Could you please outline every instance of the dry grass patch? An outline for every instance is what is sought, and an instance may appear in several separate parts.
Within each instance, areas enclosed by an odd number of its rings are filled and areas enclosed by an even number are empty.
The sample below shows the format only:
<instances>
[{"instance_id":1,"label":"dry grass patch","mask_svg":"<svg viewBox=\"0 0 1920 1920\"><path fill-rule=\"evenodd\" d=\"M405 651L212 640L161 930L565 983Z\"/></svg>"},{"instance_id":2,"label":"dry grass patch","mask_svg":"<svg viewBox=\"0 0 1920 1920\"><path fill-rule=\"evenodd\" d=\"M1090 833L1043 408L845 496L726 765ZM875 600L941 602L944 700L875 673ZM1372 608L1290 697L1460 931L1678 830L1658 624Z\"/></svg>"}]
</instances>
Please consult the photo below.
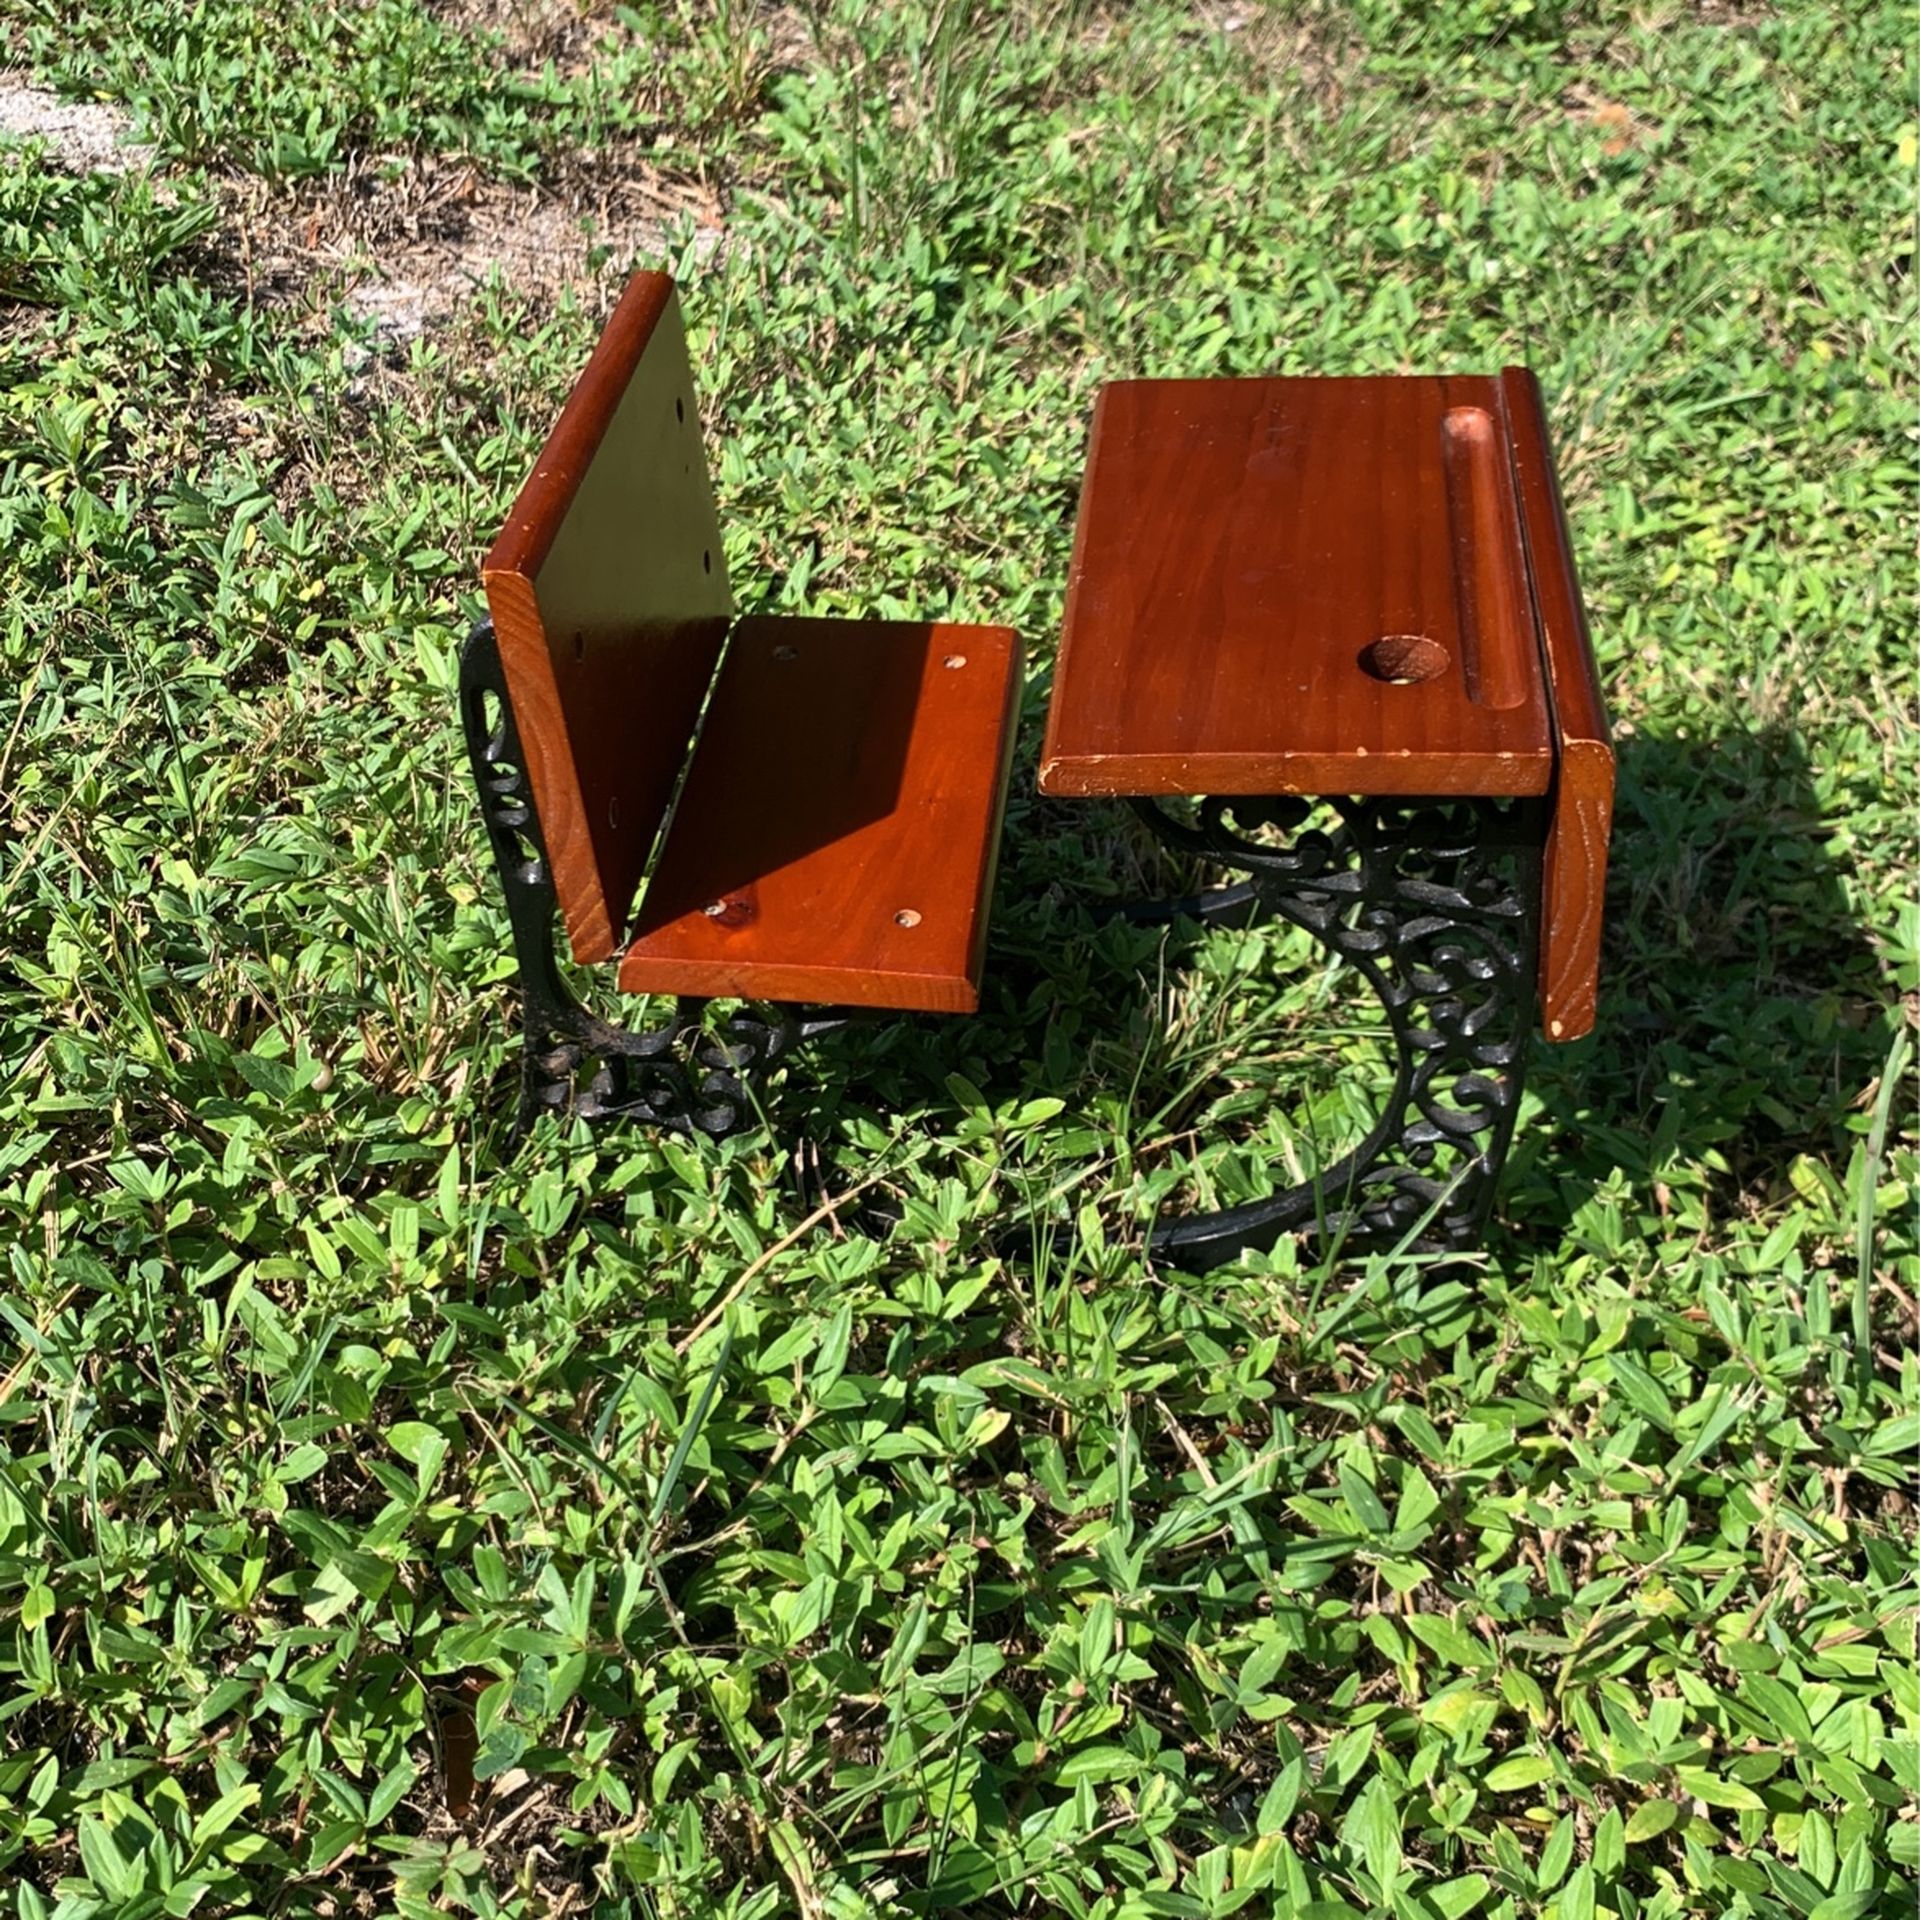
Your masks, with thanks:
<instances>
[{"instance_id":1,"label":"dry grass patch","mask_svg":"<svg viewBox=\"0 0 1920 1920\"><path fill-rule=\"evenodd\" d=\"M722 243L722 209L712 189L667 175L632 153L615 150L569 170L557 185L529 187L488 180L468 162L448 158L388 156L357 160L323 183L280 192L255 181L236 183L227 251L250 299L328 309L337 303L373 324L378 340L397 346L450 319L495 274L516 294L543 301L617 282L637 258L661 258L691 239L698 258L709 259Z\"/></svg>"}]
</instances>

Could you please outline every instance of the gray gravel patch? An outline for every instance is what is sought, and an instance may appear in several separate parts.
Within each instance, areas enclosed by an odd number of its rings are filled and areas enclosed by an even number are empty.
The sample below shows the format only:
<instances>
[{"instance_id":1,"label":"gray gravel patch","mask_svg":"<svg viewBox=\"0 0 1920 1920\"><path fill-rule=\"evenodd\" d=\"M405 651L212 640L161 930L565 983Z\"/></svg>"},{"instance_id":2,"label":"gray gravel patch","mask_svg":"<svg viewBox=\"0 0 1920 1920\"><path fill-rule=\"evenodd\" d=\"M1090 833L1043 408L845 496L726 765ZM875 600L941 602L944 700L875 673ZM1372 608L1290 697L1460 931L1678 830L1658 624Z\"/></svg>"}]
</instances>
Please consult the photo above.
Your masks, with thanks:
<instances>
[{"instance_id":1,"label":"gray gravel patch","mask_svg":"<svg viewBox=\"0 0 1920 1920\"><path fill-rule=\"evenodd\" d=\"M128 141L131 118L118 108L98 103L74 103L13 76L0 75L0 140L44 140L57 164L76 173L131 171L145 166L153 159L153 147Z\"/></svg>"}]
</instances>

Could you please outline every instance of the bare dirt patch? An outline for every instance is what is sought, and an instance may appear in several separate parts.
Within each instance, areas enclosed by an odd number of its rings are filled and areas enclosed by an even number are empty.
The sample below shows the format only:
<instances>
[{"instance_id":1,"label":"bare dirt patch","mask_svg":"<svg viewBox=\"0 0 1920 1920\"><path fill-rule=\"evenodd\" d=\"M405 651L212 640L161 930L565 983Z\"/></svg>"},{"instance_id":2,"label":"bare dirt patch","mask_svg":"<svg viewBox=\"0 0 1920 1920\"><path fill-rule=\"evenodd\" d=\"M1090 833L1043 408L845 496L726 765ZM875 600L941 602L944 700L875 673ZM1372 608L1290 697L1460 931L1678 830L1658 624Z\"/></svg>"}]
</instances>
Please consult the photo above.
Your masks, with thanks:
<instances>
[{"instance_id":1,"label":"bare dirt patch","mask_svg":"<svg viewBox=\"0 0 1920 1920\"><path fill-rule=\"evenodd\" d=\"M516 70L536 70L550 63L561 76L574 75L589 66L594 46L610 29L610 8L595 4L593 0L429 0L429 10L449 25L467 33L498 35L504 60Z\"/></svg>"},{"instance_id":2,"label":"bare dirt patch","mask_svg":"<svg viewBox=\"0 0 1920 1920\"><path fill-rule=\"evenodd\" d=\"M153 157L153 148L129 141L130 117L117 108L97 103L73 103L51 92L32 86L17 76L0 74L0 139L44 141L55 164L73 172L126 172L146 166Z\"/></svg>"},{"instance_id":3,"label":"bare dirt patch","mask_svg":"<svg viewBox=\"0 0 1920 1920\"><path fill-rule=\"evenodd\" d=\"M1317 11L1306 16L1257 0L1200 0L1192 17L1202 30L1224 36L1238 47L1251 67L1275 86L1297 91L1330 110L1338 110L1351 89L1360 54L1359 38L1352 29Z\"/></svg>"},{"instance_id":4,"label":"bare dirt patch","mask_svg":"<svg viewBox=\"0 0 1920 1920\"><path fill-rule=\"evenodd\" d=\"M562 183L534 188L492 182L458 160L400 157L359 161L325 183L291 194L243 188L234 226L240 241L237 263L252 298L329 310L335 303L372 322L377 341L398 346L451 317L496 275L511 292L540 300L622 279L636 262L661 262L691 240L696 259L710 259L722 244L721 206L711 188L664 174L636 156L602 152L589 157Z\"/></svg>"}]
</instances>

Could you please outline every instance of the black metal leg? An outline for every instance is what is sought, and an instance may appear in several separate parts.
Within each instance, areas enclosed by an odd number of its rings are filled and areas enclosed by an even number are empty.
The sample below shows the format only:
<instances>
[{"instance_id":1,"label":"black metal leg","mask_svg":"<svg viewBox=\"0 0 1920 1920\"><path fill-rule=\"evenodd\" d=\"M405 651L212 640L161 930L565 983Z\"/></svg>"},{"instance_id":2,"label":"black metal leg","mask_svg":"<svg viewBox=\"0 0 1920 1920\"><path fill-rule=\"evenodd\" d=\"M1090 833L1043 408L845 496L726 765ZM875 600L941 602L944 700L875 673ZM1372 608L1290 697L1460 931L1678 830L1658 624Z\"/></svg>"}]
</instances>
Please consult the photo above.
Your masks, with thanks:
<instances>
[{"instance_id":1,"label":"black metal leg","mask_svg":"<svg viewBox=\"0 0 1920 1920\"><path fill-rule=\"evenodd\" d=\"M1137 926L1167 925L1184 918L1200 924L1241 927L1253 924L1260 916L1261 904L1258 888L1250 881L1224 888L1206 890L1197 894L1168 900L1130 902L1115 910L1115 916Z\"/></svg>"},{"instance_id":2,"label":"black metal leg","mask_svg":"<svg viewBox=\"0 0 1920 1920\"><path fill-rule=\"evenodd\" d=\"M540 1113L574 1114L594 1122L628 1116L675 1130L723 1137L753 1123L752 1080L806 1038L849 1024L850 1014L804 1018L786 1008L730 1015L724 1037L702 1025L703 1000L679 999L673 1020L662 1028L636 1032L608 1023L582 1006L561 975L554 947L556 898L492 624L484 620L472 631L460 659L460 707L465 738L484 820L506 899L522 990L523 1044L520 1103L509 1146L518 1146Z\"/></svg>"},{"instance_id":3,"label":"black metal leg","mask_svg":"<svg viewBox=\"0 0 1920 1920\"><path fill-rule=\"evenodd\" d=\"M1151 800L1132 803L1157 836L1178 850L1249 872L1243 887L1198 897L1240 915L1253 905L1304 928L1366 978L1386 1012L1395 1054L1395 1076L1376 1127L1356 1149L1313 1180L1245 1205L1211 1214L1164 1219L1153 1228L1151 1250L1167 1263L1202 1271L1302 1228L1351 1246L1461 1250L1479 1241L1511 1138L1534 1020L1544 802L1449 799L1207 799L1192 824L1176 819ZM1322 803L1337 817L1333 827L1301 830ZM1250 839L1260 827L1278 828L1282 839Z\"/></svg>"}]
</instances>

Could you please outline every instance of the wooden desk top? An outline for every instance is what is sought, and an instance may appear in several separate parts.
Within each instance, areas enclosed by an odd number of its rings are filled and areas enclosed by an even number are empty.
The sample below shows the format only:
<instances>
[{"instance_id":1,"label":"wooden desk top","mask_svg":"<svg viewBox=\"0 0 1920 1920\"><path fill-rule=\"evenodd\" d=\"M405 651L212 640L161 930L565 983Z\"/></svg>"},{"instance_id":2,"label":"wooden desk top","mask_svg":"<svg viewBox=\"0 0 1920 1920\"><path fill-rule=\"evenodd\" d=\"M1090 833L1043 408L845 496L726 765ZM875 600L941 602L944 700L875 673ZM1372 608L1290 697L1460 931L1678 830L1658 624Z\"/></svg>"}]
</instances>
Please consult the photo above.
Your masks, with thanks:
<instances>
[{"instance_id":1,"label":"wooden desk top","mask_svg":"<svg viewBox=\"0 0 1920 1920\"><path fill-rule=\"evenodd\" d=\"M1549 794L1538 981L1549 1038L1576 1039L1594 1026L1615 761L1537 383L1522 368L1498 375L1126 382L1104 388L1096 407L1040 776L1042 791L1065 795L1255 794L1474 796Z\"/></svg>"},{"instance_id":2,"label":"wooden desk top","mask_svg":"<svg viewBox=\"0 0 1920 1920\"><path fill-rule=\"evenodd\" d=\"M1069 582L1065 626L1039 774L1042 791L1065 795L1243 794L1516 795L1546 792L1554 766L1552 725L1516 499L1502 382L1489 376L1130 381L1105 387L1096 407Z\"/></svg>"}]
</instances>

